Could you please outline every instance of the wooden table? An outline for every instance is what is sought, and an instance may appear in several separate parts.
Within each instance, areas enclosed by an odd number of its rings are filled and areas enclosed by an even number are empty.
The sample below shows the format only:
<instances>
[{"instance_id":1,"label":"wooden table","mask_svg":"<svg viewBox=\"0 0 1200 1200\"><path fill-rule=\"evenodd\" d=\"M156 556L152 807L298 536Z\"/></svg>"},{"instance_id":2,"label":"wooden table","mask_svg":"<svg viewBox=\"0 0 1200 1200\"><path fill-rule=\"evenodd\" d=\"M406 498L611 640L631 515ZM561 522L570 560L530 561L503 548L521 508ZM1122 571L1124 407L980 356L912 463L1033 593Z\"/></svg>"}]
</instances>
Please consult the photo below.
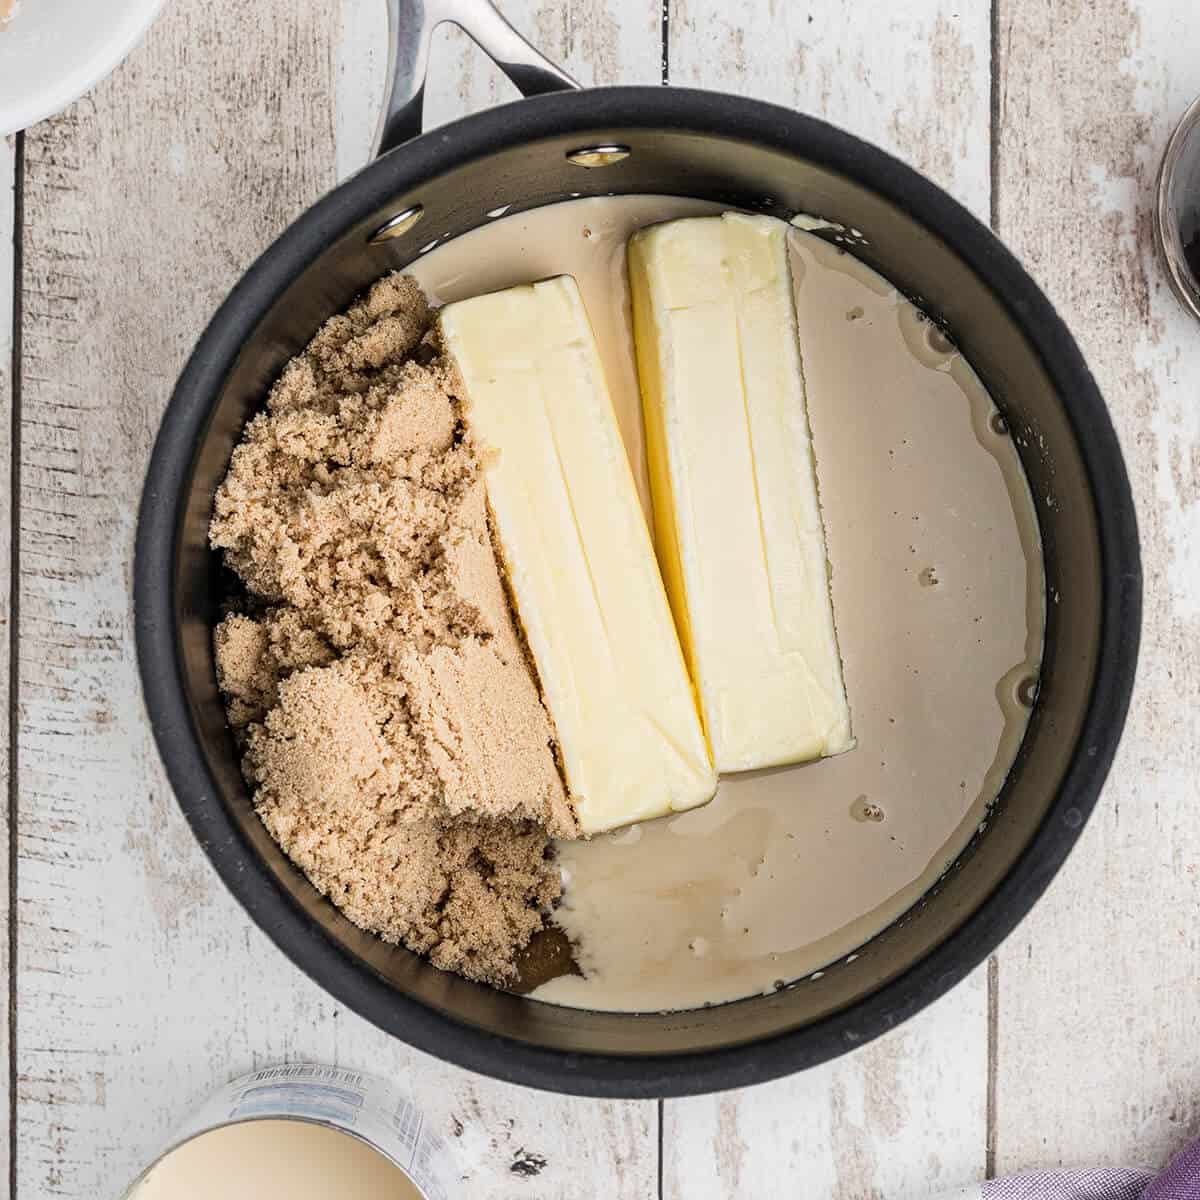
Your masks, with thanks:
<instances>
[{"instance_id":1,"label":"wooden table","mask_svg":"<svg viewBox=\"0 0 1200 1200\"><path fill-rule=\"evenodd\" d=\"M13 1135L0 1144L0 1190L12 1179L19 1197L112 1197L194 1103L230 1074L292 1055L339 1061L390 1073L417 1093L458 1145L471 1196L544 1198L925 1197L941 1188L1034 1165L1160 1161L1200 1128L1200 953L1196 904L1200 848L1200 332L1169 294L1149 232L1153 175L1171 124L1200 88L1200 5L1182 0L861 0L626 0L507 0L511 19L585 83L672 81L762 96L824 116L901 154L990 221L1063 310L1101 382L1121 434L1140 509L1146 572L1146 619L1138 694L1105 797L1069 863L1029 920L973 978L898 1031L825 1068L747 1091L658 1104L569 1100L490 1082L407 1049L333 1002L279 954L228 896L192 839L162 774L140 706L129 599L135 508L147 456L172 383L204 321L258 251L317 196L366 159L385 55L381 0L259 0L253 5L172 0L145 42L113 77L63 115L0 143L0 399L14 414L0 432L0 493L14 496L0 529L0 588L11 624L11 670L0 675L14 712L7 750L10 855L0 851L12 1022L1 1030ZM429 104L433 122L507 98L511 91L460 35L440 39ZM539 1174L511 1170L529 1152L546 1159Z\"/></svg>"}]
</instances>

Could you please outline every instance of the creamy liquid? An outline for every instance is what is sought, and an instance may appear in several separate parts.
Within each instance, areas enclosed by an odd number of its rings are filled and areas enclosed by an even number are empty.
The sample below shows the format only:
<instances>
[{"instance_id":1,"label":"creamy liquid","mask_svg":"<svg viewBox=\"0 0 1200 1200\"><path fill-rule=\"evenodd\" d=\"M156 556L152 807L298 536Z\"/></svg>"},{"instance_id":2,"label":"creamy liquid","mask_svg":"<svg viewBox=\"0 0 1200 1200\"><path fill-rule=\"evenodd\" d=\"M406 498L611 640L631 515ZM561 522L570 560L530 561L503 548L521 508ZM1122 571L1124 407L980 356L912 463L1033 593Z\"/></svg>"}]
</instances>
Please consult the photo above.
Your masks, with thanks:
<instances>
[{"instance_id":1,"label":"creamy liquid","mask_svg":"<svg viewBox=\"0 0 1200 1200\"><path fill-rule=\"evenodd\" d=\"M351 1135L297 1120L256 1120L224 1127L195 1138L168 1154L131 1193L130 1200L367 1200L421 1200L421 1194L398 1168L375 1150Z\"/></svg>"},{"instance_id":2,"label":"creamy liquid","mask_svg":"<svg viewBox=\"0 0 1200 1200\"><path fill-rule=\"evenodd\" d=\"M723 779L715 800L705 808L558 848L566 889L556 920L573 942L583 975L561 975L532 992L535 999L617 1011L685 1009L769 991L847 956L909 908L947 868L985 819L1023 737L1043 642L1043 582L1036 516L1016 451L985 389L961 354L891 284L839 247L796 228L790 235L800 335L840 645L857 749L832 760ZM410 269L435 303L565 272L576 276L592 320L643 499L649 504L624 258L624 242L636 228L658 220L721 211L711 203L668 197L635 196L576 200L496 220L421 257Z\"/></svg>"}]
</instances>

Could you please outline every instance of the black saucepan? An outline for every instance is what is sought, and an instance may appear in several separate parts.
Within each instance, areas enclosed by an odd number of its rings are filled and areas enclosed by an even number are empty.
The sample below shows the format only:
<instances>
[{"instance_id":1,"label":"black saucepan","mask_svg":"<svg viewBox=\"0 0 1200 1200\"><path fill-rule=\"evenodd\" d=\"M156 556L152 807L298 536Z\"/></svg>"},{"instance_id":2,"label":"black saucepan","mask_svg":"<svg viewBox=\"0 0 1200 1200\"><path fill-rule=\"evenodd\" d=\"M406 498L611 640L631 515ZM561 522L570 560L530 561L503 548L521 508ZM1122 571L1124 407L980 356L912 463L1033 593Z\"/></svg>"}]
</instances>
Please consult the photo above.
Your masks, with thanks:
<instances>
[{"instance_id":1,"label":"black saucepan","mask_svg":"<svg viewBox=\"0 0 1200 1200\"><path fill-rule=\"evenodd\" d=\"M1134 675L1141 606L1139 547L1129 484L1105 405L1072 337L1045 297L996 238L944 192L890 156L822 122L768 104L701 91L646 86L580 90L522 41L486 0L392 0L394 92L384 114L381 157L314 205L248 270L206 329L173 394L153 455L140 512L135 569L136 630L145 697L158 745L186 817L230 890L283 951L338 999L394 1035L430 1053L503 1079L563 1092L638 1097L687 1094L751 1084L829 1059L899 1024L962 979L1015 927L1064 861L1096 800L1121 732ZM211 630L220 594L219 564L205 542L213 497L240 431L282 366L327 319L384 272L406 265L429 239L466 233L502 204L519 211L571 197L608 193L674 193L789 217L802 211L834 219L864 233L856 252L945 324L977 370L1016 433L1041 524L1049 596L1044 667L1028 733L989 824L927 897L848 961L788 990L693 1012L625 1015L558 1008L467 982L355 928L294 869L260 825L243 781L215 682ZM528 97L417 137L429 31L445 18L461 24L500 64Z\"/></svg>"}]
</instances>

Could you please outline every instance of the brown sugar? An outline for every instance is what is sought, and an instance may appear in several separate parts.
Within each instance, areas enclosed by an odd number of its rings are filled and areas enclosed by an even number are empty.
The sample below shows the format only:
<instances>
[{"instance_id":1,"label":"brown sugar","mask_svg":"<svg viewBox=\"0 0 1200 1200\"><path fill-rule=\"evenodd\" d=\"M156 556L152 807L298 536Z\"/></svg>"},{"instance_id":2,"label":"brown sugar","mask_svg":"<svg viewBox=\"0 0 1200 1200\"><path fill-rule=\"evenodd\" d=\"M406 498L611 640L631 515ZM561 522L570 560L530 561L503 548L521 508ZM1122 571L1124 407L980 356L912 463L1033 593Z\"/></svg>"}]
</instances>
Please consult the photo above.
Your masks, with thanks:
<instances>
[{"instance_id":1,"label":"brown sugar","mask_svg":"<svg viewBox=\"0 0 1200 1200\"><path fill-rule=\"evenodd\" d=\"M243 768L263 823L310 880L360 926L428 955L438 966L496 984L512 978L515 956L541 927L561 887L547 838L578 833L557 765L553 728L509 607L495 555L479 464L460 422L457 375L440 354L423 295L411 278L393 274L345 313L327 322L304 353L288 364L261 413L249 422L216 498L210 538L246 586L248 597L214 632L218 679L243 750Z\"/></svg>"}]
</instances>

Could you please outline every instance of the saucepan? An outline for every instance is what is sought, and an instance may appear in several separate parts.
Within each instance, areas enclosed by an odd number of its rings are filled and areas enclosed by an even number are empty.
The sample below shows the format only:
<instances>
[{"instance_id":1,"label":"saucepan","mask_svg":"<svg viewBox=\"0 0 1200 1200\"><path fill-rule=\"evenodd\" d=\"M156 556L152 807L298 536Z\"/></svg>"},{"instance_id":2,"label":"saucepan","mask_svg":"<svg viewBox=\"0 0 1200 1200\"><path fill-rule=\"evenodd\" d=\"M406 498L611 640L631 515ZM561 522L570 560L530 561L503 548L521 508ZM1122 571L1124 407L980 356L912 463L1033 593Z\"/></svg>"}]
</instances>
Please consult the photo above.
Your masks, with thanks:
<instances>
[{"instance_id":1,"label":"saucepan","mask_svg":"<svg viewBox=\"0 0 1200 1200\"><path fill-rule=\"evenodd\" d=\"M893 1028L952 987L993 951L1048 886L1093 809L1119 739L1134 676L1141 610L1140 550L1127 475L1104 402L1071 335L1045 297L1002 244L954 200L902 162L828 124L770 104L699 90L651 87L580 88L524 41L486 0L391 0L391 85L375 161L308 209L246 273L205 330L170 400L149 468L138 528L135 581L137 639L145 698L157 742L182 809L220 875L250 915L292 960L341 1001L396 1037L442 1058L509 1081L570 1093L633 1097L689 1094L751 1084L830 1059ZM951 333L998 403L1020 448L1041 524L1047 594L1044 666L1027 734L991 819L929 895L853 957L796 987L692 1012L620 1014L557 1007L468 982L355 928L290 864L257 819L236 756L215 679L211 632L222 593L221 567L205 539L214 496L241 430L279 371L325 321L382 274L410 263L429 240L451 238L482 225L500 205L516 212L570 198L613 193L676 194L777 215L818 214L862 233L856 254L904 290ZM431 30L446 19L462 26L527 97L421 135L422 96Z\"/></svg>"}]
</instances>

